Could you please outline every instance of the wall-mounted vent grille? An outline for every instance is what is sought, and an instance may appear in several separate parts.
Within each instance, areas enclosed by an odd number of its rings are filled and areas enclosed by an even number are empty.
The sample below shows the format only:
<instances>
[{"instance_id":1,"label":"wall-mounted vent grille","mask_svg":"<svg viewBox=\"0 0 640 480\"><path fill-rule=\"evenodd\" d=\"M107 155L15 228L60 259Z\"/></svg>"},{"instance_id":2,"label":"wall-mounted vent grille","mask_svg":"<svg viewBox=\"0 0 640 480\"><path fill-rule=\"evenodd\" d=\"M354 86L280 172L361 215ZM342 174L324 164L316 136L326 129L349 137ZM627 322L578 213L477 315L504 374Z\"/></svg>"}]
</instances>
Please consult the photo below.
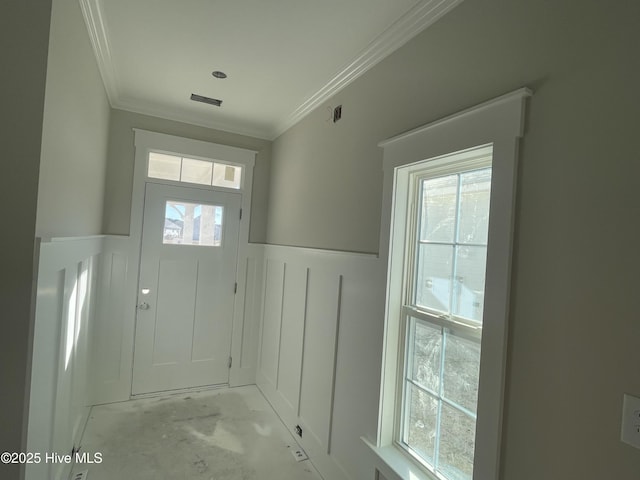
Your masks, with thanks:
<instances>
[{"instance_id":1,"label":"wall-mounted vent grille","mask_svg":"<svg viewBox=\"0 0 640 480\"><path fill-rule=\"evenodd\" d=\"M191 94L191 100L208 104L216 106L221 106L222 102L222 100L212 98L199 95L195 94Z\"/></svg>"}]
</instances>

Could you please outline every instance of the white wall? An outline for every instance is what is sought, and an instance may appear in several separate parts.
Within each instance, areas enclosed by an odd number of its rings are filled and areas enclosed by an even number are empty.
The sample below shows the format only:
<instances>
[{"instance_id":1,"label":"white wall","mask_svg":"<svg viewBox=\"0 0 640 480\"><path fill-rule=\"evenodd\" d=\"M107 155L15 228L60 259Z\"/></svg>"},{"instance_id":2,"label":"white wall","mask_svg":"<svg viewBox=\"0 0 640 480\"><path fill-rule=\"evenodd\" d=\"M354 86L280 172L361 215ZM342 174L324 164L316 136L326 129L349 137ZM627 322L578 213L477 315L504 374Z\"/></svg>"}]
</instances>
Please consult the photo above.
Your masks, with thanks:
<instances>
[{"instance_id":1,"label":"white wall","mask_svg":"<svg viewBox=\"0 0 640 480\"><path fill-rule=\"evenodd\" d=\"M137 255L136 247L129 236L105 236L101 246L100 254L96 259L96 307L91 323L89 343L92 351L88 358L90 369L89 400L92 405L128 400L131 396L133 349L136 317L135 303L136 279L131 277L131 258ZM243 306L243 318L234 326L231 353L234 359L230 374L229 385L236 386L255 383L256 373L260 313L262 294L263 245L249 244L245 261L238 266L238 294Z\"/></svg>"},{"instance_id":2,"label":"white wall","mask_svg":"<svg viewBox=\"0 0 640 480\"><path fill-rule=\"evenodd\" d=\"M97 260L96 289L96 308L90 335L91 354L89 358L91 375L89 386L89 400L92 405L127 400L131 393L131 379L134 333L134 304L129 302L130 295L127 275L129 267L129 237L106 236L103 242L101 254Z\"/></svg>"},{"instance_id":3,"label":"white wall","mask_svg":"<svg viewBox=\"0 0 640 480\"><path fill-rule=\"evenodd\" d=\"M635 59L640 38L640 2L493 0L465 1L274 141L273 150L267 243L368 252L378 252L382 182L380 141L527 85L535 91L528 104L525 135L521 144L511 293L501 473L503 480L636 478L640 469L639 451L619 442L623 392L639 395L640 329L635 299L640 255L636 246L639 235L637 181L640 176L637 139L637 120L640 115L640 65ZM370 319L379 337L371 341L371 350L382 349L382 311ZM342 119L336 124L325 122L325 106L342 105Z\"/></svg>"},{"instance_id":4,"label":"white wall","mask_svg":"<svg viewBox=\"0 0 640 480\"><path fill-rule=\"evenodd\" d=\"M42 143L36 230L37 237L53 237L102 234L102 221L108 132L110 108L92 49L78 0L54 0L52 9Z\"/></svg>"},{"instance_id":5,"label":"white wall","mask_svg":"<svg viewBox=\"0 0 640 480\"><path fill-rule=\"evenodd\" d=\"M383 271L377 256L265 245L260 353L258 360L257 384L290 430L295 434L295 426L300 425L303 430L302 438L296 438L324 477L331 480L356 479L373 479L373 468L361 436L376 437L381 356L377 343L383 326L376 320L384 305Z\"/></svg>"},{"instance_id":6,"label":"white wall","mask_svg":"<svg viewBox=\"0 0 640 480\"><path fill-rule=\"evenodd\" d=\"M96 282L102 239L84 237L101 233L108 129L110 108L97 67L79 5L76 0L53 0L50 19L49 45L40 154L40 170L35 227L35 234L43 238L77 236L65 241L43 241L40 251L35 309L35 322L32 333L34 343L32 361L31 393L26 397L30 407L27 444L22 451L70 453L73 445L78 445L88 410L89 401L90 333L95 318ZM27 478L64 478L69 469L68 465L53 465L43 462L27 467ZM41 7L31 6L31 15ZM21 215L30 215L26 210Z\"/></svg>"},{"instance_id":7,"label":"white wall","mask_svg":"<svg viewBox=\"0 0 640 480\"><path fill-rule=\"evenodd\" d=\"M58 238L43 242L40 246L30 406L27 452L55 452L61 455L69 454L74 446L79 446L90 405L129 400L131 393L131 375L135 313L128 285L128 275L131 241L129 237L96 236L80 238ZM231 384L255 383L258 334L258 323L261 295L263 246L250 245L248 261L241 268L248 279L245 300L245 318L239 330L234 332L235 358L231 374ZM27 480L51 479L56 480L66 478L72 466L66 464L52 464L44 462L27 466Z\"/></svg>"},{"instance_id":8,"label":"white wall","mask_svg":"<svg viewBox=\"0 0 640 480\"><path fill-rule=\"evenodd\" d=\"M256 376L258 352L258 344L262 303L262 285L264 261L264 246L260 244L249 244L246 253L246 260L238 265L238 293L241 297L237 299L243 304L241 321L234 325L232 341L232 352L233 363L230 373L229 383L233 386L238 386L256 383ZM237 301L235 308L239 308Z\"/></svg>"},{"instance_id":9,"label":"white wall","mask_svg":"<svg viewBox=\"0 0 640 480\"><path fill-rule=\"evenodd\" d=\"M0 383L2 390L0 397L0 451L15 452L25 448L27 405L25 399L28 395L32 316L31 312L34 269L35 220L42 126L51 0L3 0L0 4L0 54L3 64L0 86L2 93L0 112L0 142L2 149L0 157L3 170L0 176L0 202L2 206L2 223L9 226L2 236L2 252L0 256L0 317L4 331L0 337L0 359L3 366L0 370ZM0 464L0 477L7 480L19 479L20 466Z\"/></svg>"},{"instance_id":10,"label":"white wall","mask_svg":"<svg viewBox=\"0 0 640 480\"><path fill-rule=\"evenodd\" d=\"M270 243L377 252L381 186L380 152L375 145L382 139L524 85L535 88L523 144L518 203L505 428L502 472L505 479L635 477L640 468L637 451L619 443L619 418L622 392L640 394L637 310L633 301L638 262L635 182L639 175L635 142L640 78L637 57L639 3L623 2L613 5L595 0L547 2L484 0L464 3L327 103L343 105L343 120L327 126L322 107L275 141L267 239ZM2 3L2 53L14 65L1 80L4 90L13 92L1 114L6 158L13 162L0 189L10 202L20 202L21 208L10 217L17 230L7 242L8 256L3 284L12 286L4 295L12 328L3 345L3 360L14 367L6 376L7 395L3 395L3 446L17 451L23 398L33 231L32 215L38 166L32 149L39 149L44 37L49 15L41 2L11 1ZM374 436L382 327L381 286L358 290L378 277L374 275L352 284L353 292L370 300L353 303L351 309L372 308L368 316L340 315L332 413L323 417L293 412L319 440L305 445L321 463L323 458L355 478L370 478L355 435ZM38 223L40 233L94 233L99 226L100 183L97 164L86 174L97 190L86 191L55 170L67 171L66 153L51 155L84 129L53 129L54 121L66 122L69 108L83 109L67 91L66 101L47 113L47 149L43 148L43 168ZM308 382L276 383L276 393L267 391L271 381L260 382L271 401L311 386ZM90 162L96 157L92 145L101 145L102 133L96 133L96 140L72 155ZM85 84L73 84L85 71L82 66L65 69L69 84L84 92ZM272 255L272 273L282 262L304 270L306 262ZM77 18L74 1L53 6L72 9L70 18ZM347 274L329 266L330 279L343 274L343 291ZM87 125L102 125L102 119L87 113ZM326 391L317 401L326 406ZM331 423L327 456L327 423Z\"/></svg>"},{"instance_id":11,"label":"white wall","mask_svg":"<svg viewBox=\"0 0 640 480\"><path fill-rule=\"evenodd\" d=\"M27 445L25 451L42 454L55 452L61 455L70 454L74 446L78 446L89 411L90 401L89 384L91 376L90 367L93 348L91 340L94 329L100 259L104 242L104 237L87 237L82 239L70 238L41 242L39 252L39 257L32 368ZM41 462L27 465L25 478L35 480L43 478L58 480L67 477L72 465L46 462L42 457Z\"/></svg>"},{"instance_id":12,"label":"white wall","mask_svg":"<svg viewBox=\"0 0 640 480\"><path fill-rule=\"evenodd\" d=\"M104 212L104 233L116 235L129 235L134 165L134 128L214 143L253 150L257 152L253 176L253 184L249 241L254 242L264 242L266 238L266 226L268 202L268 194L271 154L271 142L269 141L145 115L114 109L111 114L109 134L108 160Z\"/></svg>"},{"instance_id":13,"label":"white wall","mask_svg":"<svg viewBox=\"0 0 640 480\"><path fill-rule=\"evenodd\" d=\"M126 313L127 237L93 236L80 238L74 237L46 240L39 244L38 278L35 315L28 441L25 451L45 453L54 452L63 455L71 453L73 446L78 448L90 405L126 400L130 397L133 327ZM71 465L46 463L43 458L42 463L27 465L26 480L38 480L44 478L55 480L67 478Z\"/></svg>"}]
</instances>

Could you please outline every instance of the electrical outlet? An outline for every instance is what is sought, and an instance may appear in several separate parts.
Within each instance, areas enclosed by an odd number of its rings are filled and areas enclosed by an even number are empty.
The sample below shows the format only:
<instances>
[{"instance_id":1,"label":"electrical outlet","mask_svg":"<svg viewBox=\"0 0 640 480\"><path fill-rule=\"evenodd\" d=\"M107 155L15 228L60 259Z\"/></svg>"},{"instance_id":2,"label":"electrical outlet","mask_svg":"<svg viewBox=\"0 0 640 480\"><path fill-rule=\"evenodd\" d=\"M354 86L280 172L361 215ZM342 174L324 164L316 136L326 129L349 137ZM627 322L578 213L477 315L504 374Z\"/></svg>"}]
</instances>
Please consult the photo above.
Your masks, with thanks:
<instances>
[{"instance_id":1,"label":"electrical outlet","mask_svg":"<svg viewBox=\"0 0 640 480\"><path fill-rule=\"evenodd\" d=\"M640 449L640 398L625 394L623 398L622 426L621 431L621 441L637 448Z\"/></svg>"},{"instance_id":2,"label":"electrical outlet","mask_svg":"<svg viewBox=\"0 0 640 480\"><path fill-rule=\"evenodd\" d=\"M84 470L84 471L74 474L71 478L71 480L87 480L88 476L88 470Z\"/></svg>"},{"instance_id":3,"label":"electrical outlet","mask_svg":"<svg viewBox=\"0 0 640 480\"><path fill-rule=\"evenodd\" d=\"M297 462L303 461L308 459L308 457L304 451L304 450L298 447L297 449L292 449L291 452Z\"/></svg>"}]
</instances>

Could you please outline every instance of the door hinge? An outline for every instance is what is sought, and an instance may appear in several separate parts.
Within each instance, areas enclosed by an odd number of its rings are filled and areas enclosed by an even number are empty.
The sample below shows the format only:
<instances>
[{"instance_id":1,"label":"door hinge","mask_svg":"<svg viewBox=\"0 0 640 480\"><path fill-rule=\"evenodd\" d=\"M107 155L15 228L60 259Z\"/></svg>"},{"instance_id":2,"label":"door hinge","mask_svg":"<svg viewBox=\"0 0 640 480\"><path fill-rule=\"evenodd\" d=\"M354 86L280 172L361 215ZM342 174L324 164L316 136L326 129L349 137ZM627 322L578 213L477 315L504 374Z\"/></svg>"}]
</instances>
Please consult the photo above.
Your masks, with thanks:
<instances>
[{"instance_id":1,"label":"door hinge","mask_svg":"<svg viewBox=\"0 0 640 480\"><path fill-rule=\"evenodd\" d=\"M237 292L237 288L238 286L237 281L234 285L234 294L238 293Z\"/></svg>"},{"instance_id":2,"label":"door hinge","mask_svg":"<svg viewBox=\"0 0 640 480\"><path fill-rule=\"evenodd\" d=\"M241 207L239 215L240 221L242 218L243 211Z\"/></svg>"},{"instance_id":3,"label":"door hinge","mask_svg":"<svg viewBox=\"0 0 640 480\"><path fill-rule=\"evenodd\" d=\"M232 358L233 357L229 356L228 363L228 368L231 369L232 365Z\"/></svg>"}]
</instances>

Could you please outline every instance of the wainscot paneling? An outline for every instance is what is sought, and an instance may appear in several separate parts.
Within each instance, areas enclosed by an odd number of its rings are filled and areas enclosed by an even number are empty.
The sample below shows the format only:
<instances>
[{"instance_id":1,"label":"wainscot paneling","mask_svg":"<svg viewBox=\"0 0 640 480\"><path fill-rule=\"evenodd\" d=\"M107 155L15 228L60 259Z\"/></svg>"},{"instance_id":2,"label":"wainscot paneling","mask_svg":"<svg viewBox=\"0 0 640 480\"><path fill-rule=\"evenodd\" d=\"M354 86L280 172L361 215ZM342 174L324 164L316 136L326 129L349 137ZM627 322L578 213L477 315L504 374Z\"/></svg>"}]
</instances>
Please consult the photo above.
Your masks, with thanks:
<instances>
[{"instance_id":1,"label":"wainscot paneling","mask_svg":"<svg viewBox=\"0 0 640 480\"><path fill-rule=\"evenodd\" d=\"M26 452L70 454L74 446L78 446L90 408L89 387L90 372L89 367L90 340L95 316L98 267L105 237L96 237L41 240L37 242L39 255L36 300L27 445ZM42 458L40 463L26 465L26 478L28 480L67 478L71 465L63 463L54 464Z\"/></svg>"},{"instance_id":2,"label":"wainscot paneling","mask_svg":"<svg viewBox=\"0 0 640 480\"><path fill-rule=\"evenodd\" d=\"M238 289L236 303L237 314L234 314L234 322L231 352L233 359L229 383L233 387L256 383L256 369L258 353L259 320L261 316L261 311L263 264L264 247L260 244L248 244L245 260L239 258L238 273Z\"/></svg>"},{"instance_id":3,"label":"wainscot paneling","mask_svg":"<svg viewBox=\"0 0 640 480\"><path fill-rule=\"evenodd\" d=\"M128 399L130 391L131 347L131 313L126 309L128 237L92 236L93 237L39 239L37 251L38 265L27 446L27 452L69 454L78 447L91 405ZM68 478L72 464L46 462L44 458L39 464L26 465L26 480Z\"/></svg>"},{"instance_id":4,"label":"wainscot paneling","mask_svg":"<svg viewBox=\"0 0 640 480\"><path fill-rule=\"evenodd\" d=\"M135 288L128 281L129 237L107 236L103 242L103 249L99 259L99 269L97 277L97 304L95 321L92 327L90 343L92 351L90 358L91 371L90 386L90 398L93 405L128 400L131 392L131 376L135 310L135 299L131 294Z\"/></svg>"},{"instance_id":5,"label":"wainscot paneling","mask_svg":"<svg viewBox=\"0 0 640 480\"><path fill-rule=\"evenodd\" d=\"M267 259L265 265L264 296L260 358L260 372L264 377L267 382L275 387L277 383L278 371L278 358L280 346L284 280L285 272L285 263L280 261Z\"/></svg>"},{"instance_id":6,"label":"wainscot paneling","mask_svg":"<svg viewBox=\"0 0 640 480\"><path fill-rule=\"evenodd\" d=\"M377 257L370 255L267 245L264 249L264 274L262 278L262 308L257 377L257 384L293 434L298 424L302 429L302 437L296 437L324 478L338 480L371 478L368 454L360 440L361 436L375 438L377 421L384 303L384 272Z\"/></svg>"}]
</instances>

